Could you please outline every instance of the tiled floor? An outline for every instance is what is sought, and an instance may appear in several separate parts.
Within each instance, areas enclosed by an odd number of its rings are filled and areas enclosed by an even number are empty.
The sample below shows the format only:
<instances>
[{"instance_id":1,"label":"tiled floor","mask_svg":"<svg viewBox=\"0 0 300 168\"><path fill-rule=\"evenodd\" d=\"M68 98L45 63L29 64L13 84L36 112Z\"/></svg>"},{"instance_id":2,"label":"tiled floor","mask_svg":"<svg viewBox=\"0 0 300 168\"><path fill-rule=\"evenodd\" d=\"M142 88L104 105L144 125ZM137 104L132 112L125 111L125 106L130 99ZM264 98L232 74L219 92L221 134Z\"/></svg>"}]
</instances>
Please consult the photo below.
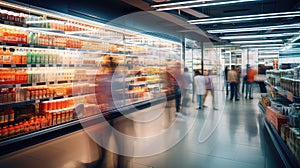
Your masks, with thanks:
<instances>
[{"instance_id":1,"label":"tiled floor","mask_svg":"<svg viewBox=\"0 0 300 168\"><path fill-rule=\"evenodd\" d=\"M255 99L251 100L247 99L241 99L239 102L231 101L227 98L222 90L216 91L219 104L219 110L212 110L210 103L206 104L210 107L196 111L197 115L195 124L186 136L176 146L165 152L149 157L133 158L133 162L149 167L156 167L160 168L171 167L180 167L215 168L220 167L227 168L279 168L284 167L280 160L280 159L263 125L262 117L257 106L259 95L257 94Z\"/></svg>"},{"instance_id":2,"label":"tiled floor","mask_svg":"<svg viewBox=\"0 0 300 168\"><path fill-rule=\"evenodd\" d=\"M150 109L140 111L135 113L128 118L122 118L118 119L113 122L113 128L134 139L133 140L120 138L115 133L111 133L112 128L107 129L108 124L100 124L100 128L94 128L88 132L80 131L15 153L11 155L0 157L0 167L20 168L37 167L49 168L58 167L68 168L101 167L124 167L145 168L149 167L162 168L216 168L220 167L225 168L280 168L284 167L263 125L262 118L258 108L259 93L254 95L255 99L251 100L242 99L239 101L230 101L226 96L224 91L219 86L215 93L216 103L219 110L214 110L211 104L212 100L210 95L206 101L207 108L196 110L196 105L191 102L189 106L182 109L187 113L187 117L183 118L176 118L174 114L174 102L168 102L165 106L157 105ZM105 156L95 142L100 141L108 141L108 139L118 145L118 150L110 149L117 153L122 151L130 155L129 157L116 157L119 156L108 151ZM100 158L102 162L96 162Z\"/></svg>"}]
</instances>

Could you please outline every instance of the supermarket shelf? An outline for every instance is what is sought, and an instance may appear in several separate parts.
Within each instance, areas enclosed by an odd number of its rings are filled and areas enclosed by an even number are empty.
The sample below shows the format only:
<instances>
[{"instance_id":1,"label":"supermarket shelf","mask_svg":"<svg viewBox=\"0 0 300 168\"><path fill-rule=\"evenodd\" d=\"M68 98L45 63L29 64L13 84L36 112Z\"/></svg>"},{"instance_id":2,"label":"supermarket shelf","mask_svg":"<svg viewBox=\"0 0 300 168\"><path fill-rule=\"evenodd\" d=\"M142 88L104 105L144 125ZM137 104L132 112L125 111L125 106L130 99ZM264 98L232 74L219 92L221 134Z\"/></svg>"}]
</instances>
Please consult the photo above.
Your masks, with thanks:
<instances>
[{"instance_id":1,"label":"supermarket shelf","mask_svg":"<svg viewBox=\"0 0 300 168\"><path fill-rule=\"evenodd\" d=\"M24 27L25 28L29 26L27 24L23 24L12 22L0 20L0 24L3 24L13 26Z\"/></svg>"},{"instance_id":2,"label":"supermarket shelf","mask_svg":"<svg viewBox=\"0 0 300 168\"><path fill-rule=\"evenodd\" d=\"M267 81L265 81L265 84L271 88L271 90L275 91L282 96L288 99L289 101L297 103L300 103L300 97L298 97L294 96L291 92L285 90L278 86L274 86Z\"/></svg>"},{"instance_id":3,"label":"supermarket shelf","mask_svg":"<svg viewBox=\"0 0 300 168\"><path fill-rule=\"evenodd\" d=\"M0 64L0 69L1 67L6 68L22 68L39 67L98 67L101 65L97 64Z\"/></svg>"},{"instance_id":4,"label":"supermarket shelf","mask_svg":"<svg viewBox=\"0 0 300 168\"><path fill-rule=\"evenodd\" d=\"M68 95L62 96L58 96L49 98L45 98L33 100L24 101L20 102L12 102L0 104L0 108L6 108L19 106L31 104L36 103L47 101L55 100L60 99L70 98L73 97L82 96L92 94L94 93L79 93L81 94Z\"/></svg>"},{"instance_id":5,"label":"supermarket shelf","mask_svg":"<svg viewBox=\"0 0 300 168\"><path fill-rule=\"evenodd\" d=\"M143 101L131 104L118 109L114 109L102 112L103 113L96 114L86 117L69 121L65 123L44 128L37 131L25 133L26 134L21 134L17 136L4 139L0 142L0 156L23 148L49 140L53 139L53 138L68 134L78 130L83 129L81 125L83 122L85 126L91 126L109 120L128 114L136 112L138 110L144 109L150 107L151 105L155 105L160 103L166 99L163 97L159 97L159 98L148 100ZM175 98L172 95L167 98L170 99ZM119 112L122 111L122 113Z\"/></svg>"},{"instance_id":6,"label":"supermarket shelf","mask_svg":"<svg viewBox=\"0 0 300 168\"><path fill-rule=\"evenodd\" d=\"M36 86L40 86L52 84L61 84L70 83L87 82L92 82L96 79L92 79L88 80L89 79L85 80L68 80L56 81L40 82L29 83L13 84L5 84L1 85L0 83L0 88L16 88L25 87Z\"/></svg>"},{"instance_id":7,"label":"supermarket shelf","mask_svg":"<svg viewBox=\"0 0 300 168\"><path fill-rule=\"evenodd\" d=\"M287 146L284 142L280 135L278 133L276 129L264 118L264 124L268 133L269 134L276 149L286 168L293 168L300 167L295 157ZM263 109L261 105L260 106L260 111L264 114L265 114L265 110Z\"/></svg>"}]
</instances>

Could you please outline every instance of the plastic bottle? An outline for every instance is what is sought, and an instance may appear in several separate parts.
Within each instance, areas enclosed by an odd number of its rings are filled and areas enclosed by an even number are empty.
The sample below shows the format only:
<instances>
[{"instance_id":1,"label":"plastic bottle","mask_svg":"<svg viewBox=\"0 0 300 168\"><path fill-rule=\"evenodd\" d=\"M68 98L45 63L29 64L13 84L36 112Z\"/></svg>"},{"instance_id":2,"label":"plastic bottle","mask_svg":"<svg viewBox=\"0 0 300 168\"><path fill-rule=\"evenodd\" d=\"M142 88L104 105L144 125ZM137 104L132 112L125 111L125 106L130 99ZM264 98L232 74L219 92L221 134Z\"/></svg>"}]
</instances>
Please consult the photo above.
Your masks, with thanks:
<instances>
[{"instance_id":1,"label":"plastic bottle","mask_svg":"<svg viewBox=\"0 0 300 168\"><path fill-rule=\"evenodd\" d=\"M25 130L23 129L25 129L24 126L23 122L20 122L19 125L20 129L20 133L24 133Z\"/></svg>"},{"instance_id":2,"label":"plastic bottle","mask_svg":"<svg viewBox=\"0 0 300 168\"><path fill-rule=\"evenodd\" d=\"M20 128L19 124L15 124L14 126L15 134L16 135L20 134Z\"/></svg>"},{"instance_id":3,"label":"plastic bottle","mask_svg":"<svg viewBox=\"0 0 300 168\"><path fill-rule=\"evenodd\" d=\"M4 122L5 114L4 116L4 111L0 111L0 124L3 124Z\"/></svg>"},{"instance_id":4,"label":"plastic bottle","mask_svg":"<svg viewBox=\"0 0 300 168\"><path fill-rule=\"evenodd\" d=\"M9 120L9 116L8 118L9 115L7 109L4 111L4 123L7 123Z\"/></svg>"},{"instance_id":5,"label":"plastic bottle","mask_svg":"<svg viewBox=\"0 0 300 168\"><path fill-rule=\"evenodd\" d=\"M2 134L2 128L0 126L0 138L1 140L3 135Z\"/></svg>"},{"instance_id":6,"label":"plastic bottle","mask_svg":"<svg viewBox=\"0 0 300 168\"><path fill-rule=\"evenodd\" d=\"M8 136L8 131L9 133L7 126L4 126L2 130L2 138L7 138Z\"/></svg>"},{"instance_id":7,"label":"plastic bottle","mask_svg":"<svg viewBox=\"0 0 300 168\"><path fill-rule=\"evenodd\" d=\"M15 119L14 114L15 116L14 110L13 109L9 109L9 111L8 118L9 122L13 122Z\"/></svg>"},{"instance_id":8,"label":"plastic bottle","mask_svg":"<svg viewBox=\"0 0 300 168\"><path fill-rule=\"evenodd\" d=\"M8 136L13 136L15 133L15 127L14 129L13 125L9 125L8 130Z\"/></svg>"},{"instance_id":9,"label":"plastic bottle","mask_svg":"<svg viewBox=\"0 0 300 168\"><path fill-rule=\"evenodd\" d=\"M24 127L24 132L29 132L30 130L30 126L29 122L24 120L24 125L23 123Z\"/></svg>"}]
</instances>

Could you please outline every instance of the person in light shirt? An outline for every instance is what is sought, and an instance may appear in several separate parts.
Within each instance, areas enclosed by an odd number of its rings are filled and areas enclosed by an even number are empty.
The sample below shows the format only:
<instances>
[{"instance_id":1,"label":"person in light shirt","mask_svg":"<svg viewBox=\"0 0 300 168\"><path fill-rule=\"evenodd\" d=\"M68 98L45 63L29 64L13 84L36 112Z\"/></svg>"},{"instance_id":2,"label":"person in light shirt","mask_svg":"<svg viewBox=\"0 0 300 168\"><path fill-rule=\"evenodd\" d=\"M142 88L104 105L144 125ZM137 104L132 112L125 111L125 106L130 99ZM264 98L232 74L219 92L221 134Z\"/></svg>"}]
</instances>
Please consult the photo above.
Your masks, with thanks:
<instances>
[{"instance_id":1,"label":"person in light shirt","mask_svg":"<svg viewBox=\"0 0 300 168\"><path fill-rule=\"evenodd\" d=\"M203 107L203 96L205 93L206 92L205 79L201 72L197 71L195 73L194 81L195 89L195 93L197 96L198 104L198 108L196 109L202 109Z\"/></svg>"}]
</instances>

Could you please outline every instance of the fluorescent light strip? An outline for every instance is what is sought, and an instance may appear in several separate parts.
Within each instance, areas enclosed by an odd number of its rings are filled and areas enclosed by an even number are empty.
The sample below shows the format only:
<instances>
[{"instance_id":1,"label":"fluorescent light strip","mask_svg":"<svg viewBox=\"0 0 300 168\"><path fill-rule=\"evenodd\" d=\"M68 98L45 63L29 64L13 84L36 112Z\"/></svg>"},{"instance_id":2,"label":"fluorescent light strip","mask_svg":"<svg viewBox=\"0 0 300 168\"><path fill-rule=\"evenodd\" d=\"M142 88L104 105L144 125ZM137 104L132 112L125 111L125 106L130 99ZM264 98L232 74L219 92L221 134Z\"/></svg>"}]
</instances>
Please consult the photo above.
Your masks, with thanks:
<instances>
[{"instance_id":1,"label":"fluorescent light strip","mask_svg":"<svg viewBox=\"0 0 300 168\"><path fill-rule=\"evenodd\" d=\"M290 15L286 15L272 16L256 17L249 18L233 19L222 20L210 21L194 22L190 22L190 24L207 24L224 23L228 23L244 21L258 20L267 19L285 18L294 17L300 16L300 14L294 14Z\"/></svg>"},{"instance_id":2,"label":"fluorescent light strip","mask_svg":"<svg viewBox=\"0 0 300 168\"><path fill-rule=\"evenodd\" d=\"M152 5L151 7L155 8L169 6L182 5L186 4L199 3L203 3L209 1L214 1L212 0L196 0L192 1L187 1L181 2L167 3L156 5Z\"/></svg>"},{"instance_id":3,"label":"fluorescent light strip","mask_svg":"<svg viewBox=\"0 0 300 168\"><path fill-rule=\"evenodd\" d=\"M211 6L224 5L239 3L248 2L259 1L261 0L234 0L236 1L232 1L218 2L212 3L202 4L194 5L180 6L174 7L164 8L160 8L156 10L158 11L164 11L171 10L184 9L188 8L203 7Z\"/></svg>"},{"instance_id":4,"label":"fluorescent light strip","mask_svg":"<svg viewBox=\"0 0 300 168\"><path fill-rule=\"evenodd\" d=\"M243 45L239 47L244 48L251 48L249 47L253 48L258 47L256 48L263 47L277 47L275 46L280 47L284 47L283 44L262 44L260 45Z\"/></svg>"},{"instance_id":5,"label":"fluorescent light strip","mask_svg":"<svg viewBox=\"0 0 300 168\"><path fill-rule=\"evenodd\" d=\"M252 35L236 36L227 36L220 37L218 38L228 40L231 39L252 39L259 38L274 37L283 37L295 35L300 35L300 33L283 33L281 34L272 34L256 35Z\"/></svg>"},{"instance_id":6,"label":"fluorescent light strip","mask_svg":"<svg viewBox=\"0 0 300 168\"><path fill-rule=\"evenodd\" d=\"M273 43L277 42L275 43L281 42L282 44L282 40L257 40L253 41L234 41L230 43L235 44L247 44L248 43L250 44L253 43L251 44L256 43Z\"/></svg>"},{"instance_id":7,"label":"fluorescent light strip","mask_svg":"<svg viewBox=\"0 0 300 168\"><path fill-rule=\"evenodd\" d=\"M206 31L209 33L227 33L244 32L257 31L268 30L281 29L285 29L300 28L300 24L298 23L296 24L283 25L275 26L271 26L257 27L243 28L231 29L227 29L211 30Z\"/></svg>"},{"instance_id":8,"label":"fluorescent light strip","mask_svg":"<svg viewBox=\"0 0 300 168\"><path fill-rule=\"evenodd\" d=\"M260 14L252 15L248 15L236 16L228 17L212 18L198 19L194 20L190 20L187 22L197 22L208 21L225 20L232 19L249 18L257 17L272 16L287 15L296 14L300 14L300 11L295 11L291 12L286 12L272 13Z\"/></svg>"},{"instance_id":9,"label":"fluorescent light strip","mask_svg":"<svg viewBox=\"0 0 300 168\"><path fill-rule=\"evenodd\" d=\"M293 43L300 39L300 36L297 37L290 42Z\"/></svg>"}]
</instances>

